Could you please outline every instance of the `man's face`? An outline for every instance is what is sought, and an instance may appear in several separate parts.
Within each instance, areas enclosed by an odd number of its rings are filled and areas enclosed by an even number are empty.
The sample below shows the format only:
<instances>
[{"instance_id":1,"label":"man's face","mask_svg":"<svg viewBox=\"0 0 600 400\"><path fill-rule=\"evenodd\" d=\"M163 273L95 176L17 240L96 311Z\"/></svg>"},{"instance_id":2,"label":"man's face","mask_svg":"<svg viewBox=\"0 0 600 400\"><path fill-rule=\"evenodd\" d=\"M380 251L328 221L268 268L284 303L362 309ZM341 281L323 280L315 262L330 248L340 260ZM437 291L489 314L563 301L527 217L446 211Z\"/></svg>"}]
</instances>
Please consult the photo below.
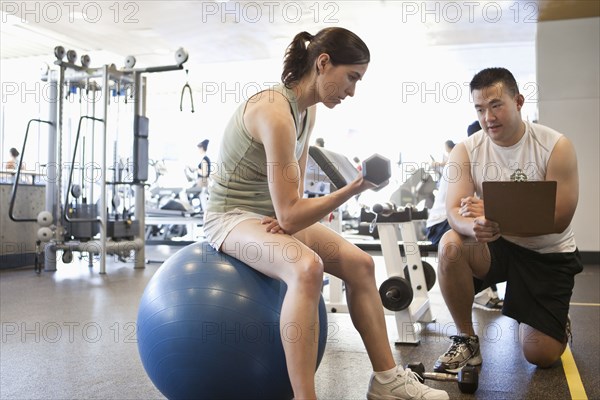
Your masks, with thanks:
<instances>
[{"instance_id":1,"label":"man's face","mask_svg":"<svg viewBox=\"0 0 600 400\"><path fill-rule=\"evenodd\" d=\"M496 83L494 85L480 89L473 90L472 94L475 107L480 124L485 133L488 134L493 141L501 145L511 145L517 142L512 139L519 136L522 120L520 111L524 101L523 95L518 94L513 96L503 83Z\"/></svg>"}]
</instances>

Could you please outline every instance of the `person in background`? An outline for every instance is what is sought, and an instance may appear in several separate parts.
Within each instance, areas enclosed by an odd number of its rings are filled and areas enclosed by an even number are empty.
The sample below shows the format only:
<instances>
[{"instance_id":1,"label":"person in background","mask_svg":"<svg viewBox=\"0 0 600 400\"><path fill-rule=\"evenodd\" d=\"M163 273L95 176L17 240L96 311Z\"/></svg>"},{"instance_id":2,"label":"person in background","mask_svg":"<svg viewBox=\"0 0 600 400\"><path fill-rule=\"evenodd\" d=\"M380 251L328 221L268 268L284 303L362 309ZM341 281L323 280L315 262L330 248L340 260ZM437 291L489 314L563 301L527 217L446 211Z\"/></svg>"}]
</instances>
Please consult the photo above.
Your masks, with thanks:
<instances>
[{"instance_id":1,"label":"person in background","mask_svg":"<svg viewBox=\"0 0 600 400\"><path fill-rule=\"evenodd\" d=\"M209 196L208 189L210 180L211 170L211 163L210 159L207 155L207 150L209 141L210 140L206 139L198 143L197 147L199 151L200 159L197 169L197 174L196 187L201 189L199 196L202 209L203 212L205 212L207 208L208 200Z\"/></svg>"},{"instance_id":2,"label":"person in background","mask_svg":"<svg viewBox=\"0 0 600 400\"><path fill-rule=\"evenodd\" d=\"M471 309L475 293L493 283L506 281L506 291L502 313L520 323L518 335L524 357L528 362L541 368L548 368L556 364L567 346L571 331L568 313L574 285L574 278L583 268L571 223L578 203L579 183L576 152L572 143L566 136L548 127L522 120L521 111L525 100L512 73L504 68L488 68L477 73L469 84L475 110L482 129L455 147L450 156L449 163L456 171L457 179L448 182L446 209L451 230L447 231L440 241L438 275L441 291L457 329L448 350L436 360L434 370L441 372L457 372L465 365L479 365L483 362L479 339L474 330ZM557 181L553 233L540 235L510 235L503 232L501 225L485 218L482 182L490 179L486 174L486 167L494 164L495 180L508 182L517 169L526 174L529 181Z\"/></svg>"},{"instance_id":3,"label":"person in background","mask_svg":"<svg viewBox=\"0 0 600 400\"><path fill-rule=\"evenodd\" d=\"M442 237L451 227L448 221L446 210L446 197L448 186L448 182L447 163L442 170L434 203L428 214L428 218L426 222L426 233L427 239L437 248ZM496 284L492 284L489 288L485 289L475 295L473 306L486 311L501 311L504 302L499 297ZM468 126L467 133L469 137L481 129L480 122L476 121Z\"/></svg>"},{"instance_id":4,"label":"person in background","mask_svg":"<svg viewBox=\"0 0 600 400\"><path fill-rule=\"evenodd\" d=\"M303 186L311 134L315 121L316 104L320 103L331 110L350 96L354 96L357 83L363 79L370 61L370 50L357 35L339 26L321 29L315 36L305 31L297 34L287 49L280 84L253 96L241 105L230 120L223 135L218 160L219 168L214 172L208 207L204 220L204 229L208 240L215 249L238 259L252 268L286 284L287 288L280 315L280 327L292 324L302 332L318 332L318 307L325 272L344 280L351 319L362 339L373 368L366 397L370 400L415 399L449 399L445 391L433 389L421 383L414 372L397 365L391 350L381 301L376 283L373 258L319 221L354 196L375 186L358 173L354 181L328 195L310 198L303 198ZM295 399L316 399L315 374L318 343L311 334L303 334L298 340L282 342ZM249 247L258 250L249 253L241 250Z\"/></svg>"},{"instance_id":5,"label":"person in background","mask_svg":"<svg viewBox=\"0 0 600 400\"><path fill-rule=\"evenodd\" d=\"M353 156L353 161L355 164L356 169L360 172L362 172L362 164L360 160L356 155L354 158Z\"/></svg>"},{"instance_id":6,"label":"person in background","mask_svg":"<svg viewBox=\"0 0 600 400\"><path fill-rule=\"evenodd\" d=\"M452 140L447 140L444 144L444 152L442 156L442 160L438 161L430 154L431 162L431 166L435 172L438 178L442 176L442 171L448 160L449 155L453 148L454 148L455 144Z\"/></svg>"},{"instance_id":7,"label":"person in background","mask_svg":"<svg viewBox=\"0 0 600 400\"><path fill-rule=\"evenodd\" d=\"M320 138L316 138L315 142L315 146L322 148L326 147L325 146L325 143L323 138L319 137Z\"/></svg>"},{"instance_id":8,"label":"person in background","mask_svg":"<svg viewBox=\"0 0 600 400\"><path fill-rule=\"evenodd\" d=\"M15 147L9 149L9 159L6 163L5 169L9 170L16 170L18 167L19 161L19 157L20 153Z\"/></svg>"}]
</instances>

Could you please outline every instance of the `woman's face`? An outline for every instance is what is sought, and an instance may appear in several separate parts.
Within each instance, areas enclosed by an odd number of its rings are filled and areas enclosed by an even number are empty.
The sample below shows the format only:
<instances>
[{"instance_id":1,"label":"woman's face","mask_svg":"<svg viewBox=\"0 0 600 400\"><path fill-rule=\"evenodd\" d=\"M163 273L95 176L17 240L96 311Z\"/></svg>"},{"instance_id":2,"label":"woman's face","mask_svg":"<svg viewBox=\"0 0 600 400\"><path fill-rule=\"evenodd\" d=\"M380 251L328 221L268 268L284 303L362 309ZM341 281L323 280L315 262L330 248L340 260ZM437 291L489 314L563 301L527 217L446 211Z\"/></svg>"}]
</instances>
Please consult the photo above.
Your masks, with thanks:
<instances>
[{"instance_id":1,"label":"woman's face","mask_svg":"<svg viewBox=\"0 0 600 400\"><path fill-rule=\"evenodd\" d=\"M327 59L325 62L319 58L318 62L322 62L319 66L319 74L317 77L317 88L320 101L328 108L333 108L344 100L348 96L354 96L356 85L358 81L362 79L368 67L368 64L342 65L333 66L327 55Z\"/></svg>"}]
</instances>

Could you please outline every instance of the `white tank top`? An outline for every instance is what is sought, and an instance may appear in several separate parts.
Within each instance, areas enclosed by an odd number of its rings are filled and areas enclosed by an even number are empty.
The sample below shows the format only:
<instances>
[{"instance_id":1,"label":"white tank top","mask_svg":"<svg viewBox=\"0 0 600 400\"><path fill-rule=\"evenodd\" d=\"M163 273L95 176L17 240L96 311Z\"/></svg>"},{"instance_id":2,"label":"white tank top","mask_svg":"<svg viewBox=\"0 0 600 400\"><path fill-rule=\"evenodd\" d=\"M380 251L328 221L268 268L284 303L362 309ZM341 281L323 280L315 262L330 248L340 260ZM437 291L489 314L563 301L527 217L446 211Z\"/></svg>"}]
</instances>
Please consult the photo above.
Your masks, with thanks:
<instances>
[{"instance_id":1,"label":"white tank top","mask_svg":"<svg viewBox=\"0 0 600 400\"><path fill-rule=\"evenodd\" d=\"M518 143L509 147L503 147L495 144L482 129L470 137L464 142L468 153L471 165L471 174L473 178L477 196L483 199L482 186L482 181L508 181L516 169L520 169L526 174L529 181L540 181L545 180L548 162L554 147L562 134L546 126L526 122L526 132ZM561 233L526 237L502 236L507 240L529 249L542 253L551 253L572 252L577 249L571 224Z\"/></svg>"}]
</instances>

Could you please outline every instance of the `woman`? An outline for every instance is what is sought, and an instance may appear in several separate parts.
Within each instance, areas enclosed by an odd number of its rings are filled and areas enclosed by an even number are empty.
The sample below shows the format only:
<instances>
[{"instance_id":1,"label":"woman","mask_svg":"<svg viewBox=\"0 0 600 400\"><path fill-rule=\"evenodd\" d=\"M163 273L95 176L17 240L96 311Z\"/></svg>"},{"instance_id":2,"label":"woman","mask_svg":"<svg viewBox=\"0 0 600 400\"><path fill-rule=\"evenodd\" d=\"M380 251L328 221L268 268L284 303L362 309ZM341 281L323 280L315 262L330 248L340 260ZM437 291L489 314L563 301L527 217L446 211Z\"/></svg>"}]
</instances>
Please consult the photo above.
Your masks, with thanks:
<instances>
[{"instance_id":1,"label":"woman","mask_svg":"<svg viewBox=\"0 0 600 400\"><path fill-rule=\"evenodd\" d=\"M374 186L360 175L345 187L326 196L308 199L303 197L303 186L310 134L314 125L317 102L333 109L348 96L353 96L357 82L363 78L370 60L369 49L359 37L344 28L325 28L314 36L306 32L299 33L288 47L284 61L281 85L255 95L239 107L228 124L223 137L204 225L208 239L215 248L240 260L262 273L285 282L288 290L282 306L280 327L293 324L305 333L313 332L318 323L318 306L324 271L345 280L348 305L353 323L361 335L374 370L367 394L368 399L398 399L403 398L448 399L446 392L431 389L417 381L413 373L396 366L389 345L383 311L375 281L373 258L318 222L352 197ZM288 371L296 399L316 399L314 378L318 346L312 335L304 333L299 340L289 341L282 338Z\"/></svg>"}]
</instances>

